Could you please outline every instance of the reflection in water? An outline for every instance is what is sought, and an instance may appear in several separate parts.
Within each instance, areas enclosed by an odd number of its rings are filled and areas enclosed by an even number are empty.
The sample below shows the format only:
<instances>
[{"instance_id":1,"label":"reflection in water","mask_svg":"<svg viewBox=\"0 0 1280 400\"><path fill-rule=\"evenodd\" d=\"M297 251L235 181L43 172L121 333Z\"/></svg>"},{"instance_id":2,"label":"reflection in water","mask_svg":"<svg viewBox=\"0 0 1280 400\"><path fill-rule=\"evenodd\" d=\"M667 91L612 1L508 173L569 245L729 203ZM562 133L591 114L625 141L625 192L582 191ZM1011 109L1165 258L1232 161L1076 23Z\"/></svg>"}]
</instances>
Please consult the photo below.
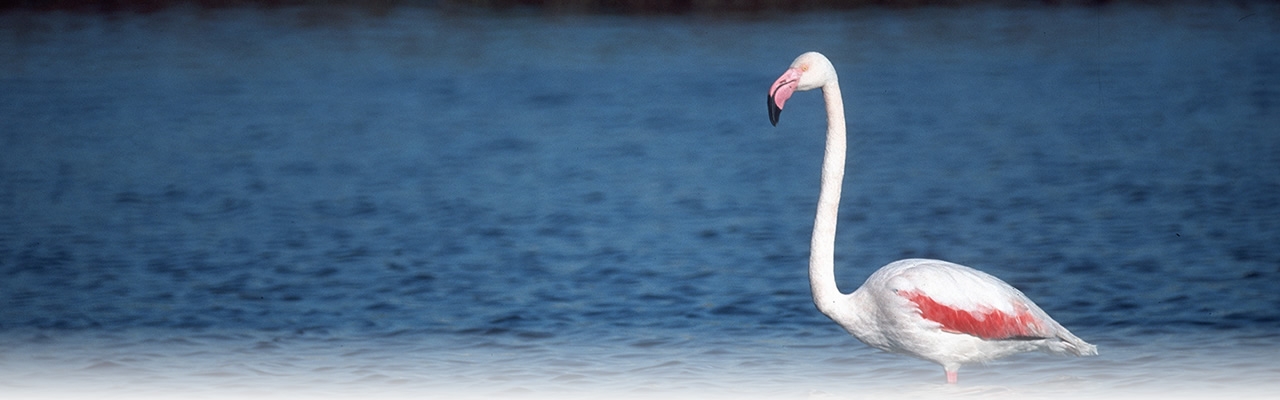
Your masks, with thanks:
<instances>
[{"instance_id":1,"label":"reflection in water","mask_svg":"<svg viewBox=\"0 0 1280 400\"><path fill-rule=\"evenodd\" d=\"M875 9L753 18L450 14L408 6L374 14L340 9L172 9L146 15L9 12L0 19L0 258L0 384L7 393L248 396L282 393L321 396L637 394L783 397L889 395L1113 396L1117 393L1254 396L1273 392L1280 372L1266 356L1275 346L1280 229L1277 141L1278 8L1266 5ZM970 369L959 387L939 386L935 365L871 351L825 320L811 305L804 269L822 145L819 96L797 96L784 127L769 127L763 95L780 65L808 49L824 51L840 68L850 120L850 158L836 254L838 283L849 291L879 265L904 257L938 257L982 268L1020 288L1079 336L1099 346L1100 357L1074 360L1032 354Z\"/></svg>"}]
</instances>

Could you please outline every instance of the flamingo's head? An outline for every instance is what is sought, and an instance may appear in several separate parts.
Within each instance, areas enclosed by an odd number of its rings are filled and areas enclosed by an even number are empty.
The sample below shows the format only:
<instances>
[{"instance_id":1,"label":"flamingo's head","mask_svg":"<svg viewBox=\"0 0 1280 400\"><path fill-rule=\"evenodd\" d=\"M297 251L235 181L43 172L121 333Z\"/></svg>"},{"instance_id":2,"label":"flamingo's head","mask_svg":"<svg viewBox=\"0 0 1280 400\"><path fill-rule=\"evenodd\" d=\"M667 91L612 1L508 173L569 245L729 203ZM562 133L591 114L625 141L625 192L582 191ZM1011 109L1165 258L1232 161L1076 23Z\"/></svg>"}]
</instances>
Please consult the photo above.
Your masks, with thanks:
<instances>
[{"instance_id":1,"label":"flamingo's head","mask_svg":"<svg viewBox=\"0 0 1280 400\"><path fill-rule=\"evenodd\" d=\"M795 91L805 91L822 87L837 80L836 72L830 61L822 54L815 52L807 52L796 58L786 72L773 83L768 95L768 104L770 120L775 127L785 103Z\"/></svg>"}]
</instances>

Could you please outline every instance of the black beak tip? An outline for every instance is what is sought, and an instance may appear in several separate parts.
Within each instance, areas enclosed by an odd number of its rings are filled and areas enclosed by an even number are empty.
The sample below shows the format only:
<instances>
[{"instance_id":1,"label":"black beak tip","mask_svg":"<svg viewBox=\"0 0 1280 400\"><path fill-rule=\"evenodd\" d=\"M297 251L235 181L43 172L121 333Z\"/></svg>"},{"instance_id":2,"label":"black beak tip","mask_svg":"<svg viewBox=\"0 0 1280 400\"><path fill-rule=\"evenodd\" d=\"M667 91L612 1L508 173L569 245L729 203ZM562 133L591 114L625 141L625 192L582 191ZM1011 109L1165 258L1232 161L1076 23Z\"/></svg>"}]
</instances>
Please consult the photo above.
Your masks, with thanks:
<instances>
[{"instance_id":1,"label":"black beak tip","mask_svg":"<svg viewBox=\"0 0 1280 400\"><path fill-rule=\"evenodd\" d=\"M770 121L773 126L776 126L782 109L777 106L772 95L769 95L767 100L768 104L769 113Z\"/></svg>"}]
</instances>

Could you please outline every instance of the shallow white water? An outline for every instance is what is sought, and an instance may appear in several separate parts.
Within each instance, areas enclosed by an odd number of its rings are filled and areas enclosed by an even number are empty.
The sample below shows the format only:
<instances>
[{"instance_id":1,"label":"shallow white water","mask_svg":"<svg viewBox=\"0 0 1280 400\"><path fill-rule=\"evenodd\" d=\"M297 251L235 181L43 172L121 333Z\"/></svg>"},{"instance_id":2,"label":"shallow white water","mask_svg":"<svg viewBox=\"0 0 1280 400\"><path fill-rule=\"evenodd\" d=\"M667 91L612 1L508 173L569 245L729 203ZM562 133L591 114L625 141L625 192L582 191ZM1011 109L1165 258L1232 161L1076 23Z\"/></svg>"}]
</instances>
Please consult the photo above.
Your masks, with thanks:
<instances>
[{"instance_id":1,"label":"shallow white water","mask_svg":"<svg viewBox=\"0 0 1280 400\"><path fill-rule=\"evenodd\" d=\"M0 360L0 385L6 393L25 396L78 398L83 396L217 398L235 397L370 398L432 397L521 398L605 397L674 398L898 398L902 397L1115 398L1138 396L1169 398L1269 398L1280 388L1280 367L1266 350L1275 346L1275 333L1230 337L1149 337L1131 341L1102 341L1105 353L1093 358L1067 358L1038 354L1020 355L988 365L964 367L959 385L946 385L939 367L926 362L873 351L850 339L834 335L800 340L793 338L729 340L725 338L661 337L659 332L634 332L638 338L548 344L537 341L453 339L449 340L406 334L380 338L338 338L238 333L178 336L167 333L24 335L0 343L7 350Z\"/></svg>"}]
</instances>

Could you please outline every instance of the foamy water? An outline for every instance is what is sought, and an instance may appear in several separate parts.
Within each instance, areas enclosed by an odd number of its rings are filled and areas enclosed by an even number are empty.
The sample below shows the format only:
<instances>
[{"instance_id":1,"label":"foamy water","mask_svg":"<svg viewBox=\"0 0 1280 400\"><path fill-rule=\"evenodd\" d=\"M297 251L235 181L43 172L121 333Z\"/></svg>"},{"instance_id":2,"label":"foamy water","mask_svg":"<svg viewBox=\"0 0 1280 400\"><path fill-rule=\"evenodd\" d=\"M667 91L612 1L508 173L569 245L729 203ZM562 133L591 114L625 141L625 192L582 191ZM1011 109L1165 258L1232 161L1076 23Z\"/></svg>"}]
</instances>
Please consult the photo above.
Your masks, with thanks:
<instances>
[{"instance_id":1,"label":"foamy water","mask_svg":"<svg viewBox=\"0 0 1280 400\"><path fill-rule=\"evenodd\" d=\"M341 8L173 10L144 15L0 14L0 371L0 392L23 397L237 397L720 398L1004 397L1008 398L1269 397L1279 386L1280 278L1280 139L1280 9L1268 3L1239 6L1160 6L881 9L760 17L639 17L461 13L402 7L386 13ZM768 125L764 91L797 53L822 50L838 67L850 116L850 156L836 257L839 286L850 292L876 267L906 257L937 257L981 268L1019 287L1072 332L1099 347L1099 357L1066 358L1032 353L960 370L960 385L947 386L937 365L868 349L812 308L805 272L823 129L819 95L797 94L777 128Z\"/></svg>"}]
</instances>

